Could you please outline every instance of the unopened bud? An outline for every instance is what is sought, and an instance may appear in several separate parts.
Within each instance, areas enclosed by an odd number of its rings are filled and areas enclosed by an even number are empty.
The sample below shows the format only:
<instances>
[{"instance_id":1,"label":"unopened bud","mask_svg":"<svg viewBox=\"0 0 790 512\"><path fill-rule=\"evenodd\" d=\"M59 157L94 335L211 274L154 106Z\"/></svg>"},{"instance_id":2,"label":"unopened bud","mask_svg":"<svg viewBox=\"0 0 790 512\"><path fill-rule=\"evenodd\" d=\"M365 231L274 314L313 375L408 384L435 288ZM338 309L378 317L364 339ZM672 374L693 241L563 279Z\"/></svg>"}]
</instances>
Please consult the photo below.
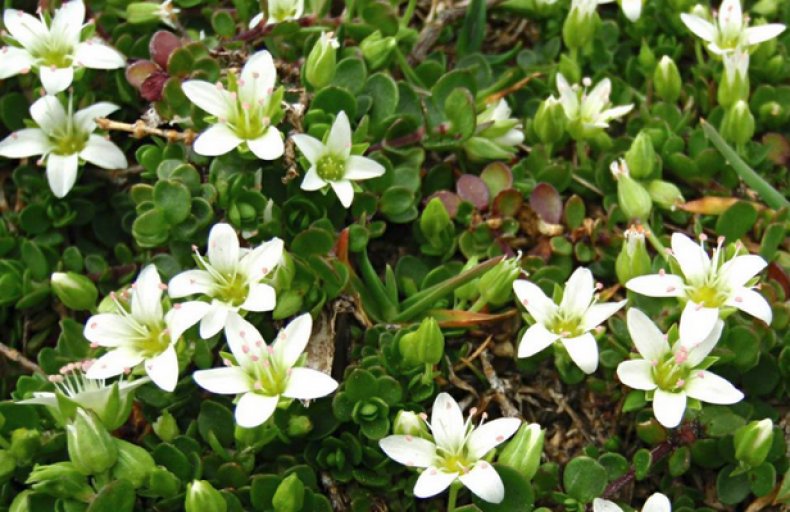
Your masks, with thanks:
<instances>
[{"instance_id":1,"label":"unopened bud","mask_svg":"<svg viewBox=\"0 0 790 512\"><path fill-rule=\"evenodd\" d=\"M623 159L618 162L613 162L610 168L617 181L618 203L625 214L630 219L646 219L649 215L652 209L652 201L648 192L642 185L631 177L627 164Z\"/></svg>"},{"instance_id":2,"label":"unopened bud","mask_svg":"<svg viewBox=\"0 0 790 512\"><path fill-rule=\"evenodd\" d=\"M664 101L668 103L675 103L679 99L682 85L681 77L676 64L670 57L665 55L659 62L655 69L653 78L655 90L658 96Z\"/></svg>"},{"instance_id":3,"label":"unopened bud","mask_svg":"<svg viewBox=\"0 0 790 512\"><path fill-rule=\"evenodd\" d=\"M531 424L523 424L514 436L504 448L498 457L498 462L509 466L520 472L527 480L531 480L536 473L539 466L543 448L545 433L536 422Z\"/></svg>"},{"instance_id":4,"label":"unopened bud","mask_svg":"<svg viewBox=\"0 0 790 512\"><path fill-rule=\"evenodd\" d=\"M393 433L396 435L410 436L430 439L430 434L426 424L421 416L411 411L401 410L397 414L393 424Z\"/></svg>"},{"instance_id":5,"label":"unopened bud","mask_svg":"<svg viewBox=\"0 0 790 512\"><path fill-rule=\"evenodd\" d=\"M673 183L661 180L653 180L648 183L647 189L653 202L665 209L673 211L680 204L685 202L684 198L679 188Z\"/></svg>"},{"instance_id":6,"label":"unopened bud","mask_svg":"<svg viewBox=\"0 0 790 512\"><path fill-rule=\"evenodd\" d=\"M48 465L36 465L25 483L31 484L31 488L36 491L56 498L67 499L72 499L87 503L93 498L94 493L86 477L77 470L71 462L62 462Z\"/></svg>"},{"instance_id":7,"label":"unopened bud","mask_svg":"<svg viewBox=\"0 0 790 512\"><path fill-rule=\"evenodd\" d=\"M118 450L118 459L112 470L112 476L116 479L125 479L131 482L134 488L140 488L145 484L156 465L154 459L146 449L128 442L118 439L114 439Z\"/></svg>"},{"instance_id":8,"label":"unopened bud","mask_svg":"<svg viewBox=\"0 0 790 512\"><path fill-rule=\"evenodd\" d=\"M102 423L91 413L78 407L75 419L66 427L69 458L79 472L85 475L98 475L110 469L116 462L118 458L118 449L113 439Z\"/></svg>"},{"instance_id":9,"label":"unopened bud","mask_svg":"<svg viewBox=\"0 0 790 512\"><path fill-rule=\"evenodd\" d=\"M221 494L208 482L204 480L196 480L188 484L185 501L185 508L186 512L226 512L227 508L227 504Z\"/></svg>"},{"instance_id":10,"label":"unopened bud","mask_svg":"<svg viewBox=\"0 0 790 512\"><path fill-rule=\"evenodd\" d=\"M95 306L98 296L98 290L92 281L87 276L72 272L57 272L52 274L51 279L51 288L60 301L67 307L73 310L91 310Z\"/></svg>"},{"instance_id":11,"label":"unopened bud","mask_svg":"<svg viewBox=\"0 0 790 512\"><path fill-rule=\"evenodd\" d=\"M748 101L750 89L750 85L748 73L749 65L749 55L748 51L737 49L733 52L727 53L722 56L724 67L724 72L719 84L717 94L717 98L720 105L726 108L730 107L740 100Z\"/></svg>"},{"instance_id":12,"label":"unopened bud","mask_svg":"<svg viewBox=\"0 0 790 512\"><path fill-rule=\"evenodd\" d=\"M769 419L764 419L760 421L753 421L739 428L734 435L735 457L740 463L748 468L755 468L761 465L767 457L772 445L774 434L772 421Z\"/></svg>"},{"instance_id":13,"label":"unopened bud","mask_svg":"<svg viewBox=\"0 0 790 512\"><path fill-rule=\"evenodd\" d=\"M621 250L617 257L615 266L616 274L620 283L624 285L630 279L643 275L649 274L651 270L651 260L646 248L644 230L638 226L633 226L625 231L623 243Z\"/></svg>"},{"instance_id":14,"label":"unopened bud","mask_svg":"<svg viewBox=\"0 0 790 512\"><path fill-rule=\"evenodd\" d=\"M155 434L161 439L166 442L169 442L179 434L179 428L175 419L169 411L163 411L163 412L152 425Z\"/></svg>"},{"instance_id":15,"label":"unopened bud","mask_svg":"<svg viewBox=\"0 0 790 512\"><path fill-rule=\"evenodd\" d=\"M380 31L375 31L360 42L360 49L365 60L371 70L375 70L385 65L388 61L397 45L397 40L393 37L384 37Z\"/></svg>"},{"instance_id":16,"label":"unopened bud","mask_svg":"<svg viewBox=\"0 0 790 512\"><path fill-rule=\"evenodd\" d=\"M567 48L578 50L590 44L594 35L597 21L597 15L595 9L597 3L592 2L592 9L588 8L587 4L591 4L591 2L573 0L570 11L564 22L562 32L563 40Z\"/></svg>"},{"instance_id":17,"label":"unopened bud","mask_svg":"<svg viewBox=\"0 0 790 512\"><path fill-rule=\"evenodd\" d=\"M501 261L494 267L486 272L480 279L478 283L478 291L487 304L495 307L504 305L512 300L512 292L513 282L519 277L521 270L519 263L519 258L506 258Z\"/></svg>"},{"instance_id":18,"label":"unopened bud","mask_svg":"<svg viewBox=\"0 0 790 512\"><path fill-rule=\"evenodd\" d=\"M722 137L726 140L737 145L744 145L752 139L755 131L755 121L754 117L750 111L747 103L743 100L739 100L725 112L720 129Z\"/></svg>"},{"instance_id":19,"label":"unopened bud","mask_svg":"<svg viewBox=\"0 0 790 512\"><path fill-rule=\"evenodd\" d=\"M652 140L648 133L643 130L637 136L632 143L630 148L625 155L625 159L631 176L636 179L643 179L648 177L652 174L655 167L656 155Z\"/></svg>"},{"instance_id":20,"label":"unopened bud","mask_svg":"<svg viewBox=\"0 0 790 512\"><path fill-rule=\"evenodd\" d=\"M444 352L444 337L435 319L431 317L426 317L421 323L417 330L404 334L399 341L399 350L405 362L410 365L414 366L426 364L431 365L438 364L442 357Z\"/></svg>"},{"instance_id":21,"label":"unopened bud","mask_svg":"<svg viewBox=\"0 0 790 512\"><path fill-rule=\"evenodd\" d=\"M42 445L41 434L38 430L34 430L25 428L18 428L13 431L11 435L11 442L8 451L16 460L23 465L27 465L32 462Z\"/></svg>"},{"instance_id":22,"label":"unopened bud","mask_svg":"<svg viewBox=\"0 0 790 512\"><path fill-rule=\"evenodd\" d=\"M337 40L329 33L324 32L316 42L308 55L305 66L305 77L308 83L316 89L320 89L330 83L335 74L336 64L336 50L338 46Z\"/></svg>"},{"instance_id":23,"label":"unopened bud","mask_svg":"<svg viewBox=\"0 0 790 512\"><path fill-rule=\"evenodd\" d=\"M535 115L534 122L534 130L539 139L545 144L554 144L560 141L566 131L567 118L559 100L552 96L542 102Z\"/></svg>"}]
</instances>

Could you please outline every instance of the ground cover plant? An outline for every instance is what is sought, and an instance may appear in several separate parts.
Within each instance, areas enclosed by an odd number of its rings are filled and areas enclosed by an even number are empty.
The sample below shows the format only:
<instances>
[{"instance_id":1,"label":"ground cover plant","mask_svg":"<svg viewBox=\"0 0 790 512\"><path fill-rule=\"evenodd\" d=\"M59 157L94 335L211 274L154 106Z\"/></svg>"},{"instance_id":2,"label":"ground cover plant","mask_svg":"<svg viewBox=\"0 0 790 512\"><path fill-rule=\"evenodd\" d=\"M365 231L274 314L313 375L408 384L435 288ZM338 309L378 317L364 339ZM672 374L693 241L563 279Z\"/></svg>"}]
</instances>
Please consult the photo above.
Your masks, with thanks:
<instances>
[{"instance_id":1,"label":"ground cover plant","mask_svg":"<svg viewBox=\"0 0 790 512\"><path fill-rule=\"evenodd\" d=\"M787 163L790 159L790 1L618 0L167 0L3 0L0 64L0 512L475 511L785 511L790 504L788 384L790 375L790 210Z\"/></svg>"}]
</instances>

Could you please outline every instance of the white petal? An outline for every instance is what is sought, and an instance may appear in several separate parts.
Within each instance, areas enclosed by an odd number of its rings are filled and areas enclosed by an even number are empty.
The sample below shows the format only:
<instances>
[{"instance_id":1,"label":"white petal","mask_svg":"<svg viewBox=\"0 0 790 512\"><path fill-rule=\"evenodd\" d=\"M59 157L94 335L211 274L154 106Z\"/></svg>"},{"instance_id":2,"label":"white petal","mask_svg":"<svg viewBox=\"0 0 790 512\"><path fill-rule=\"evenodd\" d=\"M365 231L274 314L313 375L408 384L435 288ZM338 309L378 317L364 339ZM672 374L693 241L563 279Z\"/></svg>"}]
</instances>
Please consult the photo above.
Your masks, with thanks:
<instances>
[{"instance_id":1,"label":"white petal","mask_svg":"<svg viewBox=\"0 0 790 512\"><path fill-rule=\"evenodd\" d=\"M43 130L36 128L26 128L12 133L0 142L0 156L8 158L26 158L38 155L43 155L51 150L51 144L46 134Z\"/></svg>"},{"instance_id":2,"label":"white petal","mask_svg":"<svg viewBox=\"0 0 790 512\"><path fill-rule=\"evenodd\" d=\"M560 337L558 334L548 331L544 325L540 323L536 323L528 328L521 340L518 349L518 357L521 358L529 357L540 352L549 346Z\"/></svg>"},{"instance_id":3,"label":"white petal","mask_svg":"<svg viewBox=\"0 0 790 512\"><path fill-rule=\"evenodd\" d=\"M276 307L276 291L268 284L259 283L250 286L246 300L238 308L248 311L260 312L271 311Z\"/></svg>"},{"instance_id":4,"label":"white petal","mask_svg":"<svg viewBox=\"0 0 790 512\"><path fill-rule=\"evenodd\" d=\"M175 343L182 336L184 332L200 321L205 315L211 307L208 303L200 301L190 301L182 303L176 303L165 316L165 321L170 332L170 337Z\"/></svg>"},{"instance_id":5,"label":"white petal","mask_svg":"<svg viewBox=\"0 0 790 512\"><path fill-rule=\"evenodd\" d=\"M309 341L312 331L312 318L309 313L305 313L294 319L283 329L279 333L274 343L274 349L278 358L285 367L292 367L304 351Z\"/></svg>"},{"instance_id":6,"label":"white petal","mask_svg":"<svg viewBox=\"0 0 790 512\"><path fill-rule=\"evenodd\" d=\"M672 234L671 244L674 257L678 262L685 277L687 282L694 282L704 279L710 268L711 262L709 257L700 244L696 243L686 236L678 232Z\"/></svg>"},{"instance_id":7,"label":"white petal","mask_svg":"<svg viewBox=\"0 0 790 512\"><path fill-rule=\"evenodd\" d=\"M479 461L468 473L459 475L459 480L473 493L485 501L491 503L501 503L504 498L505 492L504 485L501 478L491 464L485 461Z\"/></svg>"},{"instance_id":8,"label":"white petal","mask_svg":"<svg viewBox=\"0 0 790 512\"><path fill-rule=\"evenodd\" d=\"M677 348L683 347L687 350L686 365L693 367L701 363L715 347L719 340L724 326L724 321L717 319L710 333L700 342L693 344L689 344L681 335L679 340L676 342Z\"/></svg>"},{"instance_id":9,"label":"white petal","mask_svg":"<svg viewBox=\"0 0 790 512\"><path fill-rule=\"evenodd\" d=\"M157 386L165 391L173 391L177 385L179 371L177 355L174 346L172 344L160 354L153 358L146 360L144 365L147 374L150 378Z\"/></svg>"},{"instance_id":10,"label":"white petal","mask_svg":"<svg viewBox=\"0 0 790 512\"><path fill-rule=\"evenodd\" d=\"M385 173L385 167L374 160L369 158L355 155L351 155L348 159L344 178L350 180L364 180L381 176Z\"/></svg>"},{"instance_id":11,"label":"white petal","mask_svg":"<svg viewBox=\"0 0 790 512\"><path fill-rule=\"evenodd\" d=\"M654 393L653 404L653 408L656 419L664 426L670 428L675 428L681 423L686 406L686 395L684 392L674 393L670 393L660 389L656 389Z\"/></svg>"},{"instance_id":12,"label":"white petal","mask_svg":"<svg viewBox=\"0 0 790 512\"><path fill-rule=\"evenodd\" d=\"M723 264L718 272L721 278L730 289L740 288L748 281L761 272L767 266L767 262L760 256L751 254L736 257Z\"/></svg>"},{"instance_id":13,"label":"white petal","mask_svg":"<svg viewBox=\"0 0 790 512\"><path fill-rule=\"evenodd\" d=\"M617 302L603 303L599 303L591 305L582 318L581 329L585 331L590 330L601 324L618 311L627 303L627 299Z\"/></svg>"},{"instance_id":14,"label":"white petal","mask_svg":"<svg viewBox=\"0 0 790 512\"><path fill-rule=\"evenodd\" d=\"M301 184L301 189L307 191L312 191L319 190L325 187L328 183L319 177L315 166L311 166L307 172Z\"/></svg>"},{"instance_id":15,"label":"white petal","mask_svg":"<svg viewBox=\"0 0 790 512\"><path fill-rule=\"evenodd\" d=\"M574 338L560 338L563 345L568 351L571 358L578 367L584 372L588 374L594 373L598 366L598 347L594 337L589 332Z\"/></svg>"},{"instance_id":16,"label":"white petal","mask_svg":"<svg viewBox=\"0 0 790 512\"><path fill-rule=\"evenodd\" d=\"M11 46L6 46L0 49L0 79L5 79L18 74L29 71L33 67L35 60L27 50Z\"/></svg>"},{"instance_id":17,"label":"white petal","mask_svg":"<svg viewBox=\"0 0 790 512\"><path fill-rule=\"evenodd\" d=\"M394 435L383 438L379 441L379 445L388 457L401 464L412 467L420 467L425 468L429 467L435 462L436 456L436 446L428 440L411 436Z\"/></svg>"},{"instance_id":18,"label":"white petal","mask_svg":"<svg viewBox=\"0 0 790 512\"><path fill-rule=\"evenodd\" d=\"M242 70L241 77L241 84L239 88L240 97L246 102L253 104L257 103L262 99L268 98L272 94L276 78L276 70L272 56L267 50L262 50L249 57Z\"/></svg>"},{"instance_id":19,"label":"white petal","mask_svg":"<svg viewBox=\"0 0 790 512\"><path fill-rule=\"evenodd\" d=\"M120 107L112 103L106 102L99 102L78 111L74 114L74 122L83 132L92 132L95 128L95 118L106 117L120 108Z\"/></svg>"},{"instance_id":20,"label":"white petal","mask_svg":"<svg viewBox=\"0 0 790 512\"><path fill-rule=\"evenodd\" d=\"M645 360L652 361L656 361L662 359L664 355L668 353L670 349L668 342L663 334L653 322L641 311L635 308L630 308L627 313L627 327L632 340L638 351Z\"/></svg>"},{"instance_id":21,"label":"white petal","mask_svg":"<svg viewBox=\"0 0 790 512\"><path fill-rule=\"evenodd\" d=\"M349 120L345 112L341 111L337 115L335 120L330 130L326 145L329 150L334 154L347 158L350 154L352 142L351 130Z\"/></svg>"},{"instance_id":22,"label":"white petal","mask_svg":"<svg viewBox=\"0 0 790 512\"><path fill-rule=\"evenodd\" d=\"M267 349L265 342L259 331L250 323L236 313L231 312L228 316L225 325L225 336L227 343L237 362L241 366L245 368L249 368L254 364L250 357L255 352L262 352Z\"/></svg>"},{"instance_id":23,"label":"white petal","mask_svg":"<svg viewBox=\"0 0 790 512\"><path fill-rule=\"evenodd\" d=\"M716 30L713 24L702 18L696 15L685 13L681 13L680 17L682 21L690 31L705 41L713 41L715 38Z\"/></svg>"},{"instance_id":24,"label":"white petal","mask_svg":"<svg viewBox=\"0 0 790 512\"><path fill-rule=\"evenodd\" d=\"M284 246L284 242L278 238L273 238L247 253L242 258L240 264L244 273L247 277L248 283L257 283L263 278L269 274L281 263Z\"/></svg>"},{"instance_id":25,"label":"white petal","mask_svg":"<svg viewBox=\"0 0 790 512\"><path fill-rule=\"evenodd\" d=\"M430 498L442 492L449 487L452 483L458 477L458 473L447 473L434 467L429 467L421 473L416 482L413 492L416 497L421 498Z\"/></svg>"},{"instance_id":26,"label":"white petal","mask_svg":"<svg viewBox=\"0 0 790 512\"><path fill-rule=\"evenodd\" d=\"M133 368L143 361L143 357L138 353L125 347L119 347L110 351L92 363L90 367L86 373L86 377L93 379L106 379L124 373L125 370Z\"/></svg>"},{"instance_id":27,"label":"white petal","mask_svg":"<svg viewBox=\"0 0 790 512\"><path fill-rule=\"evenodd\" d=\"M234 150L237 146L243 142L227 125L221 123L213 125L199 135L193 145L193 149L197 154L205 156L217 156L222 155Z\"/></svg>"},{"instance_id":28,"label":"white petal","mask_svg":"<svg viewBox=\"0 0 790 512\"><path fill-rule=\"evenodd\" d=\"M215 85L205 81L196 80L193 80L182 83L182 90L189 100L201 109L216 117L228 117L229 108L228 93L224 90Z\"/></svg>"},{"instance_id":29,"label":"white petal","mask_svg":"<svg viewBox=\"0 0 790 512\"><path fill-rule=\"evenodd\" d=\"M133 317L145 324L152 324L157 322L163 318L163 312L161 302L161 298L163 291L162 283L157 269L155 265L149 264L140 273L135 282L131 292L131 312Z\"/></svg>"},{"instance_id":30,"label":"white petal","mask_svg":"<svg viewBox=\"0 0 790 512\"><path fill-rule=\"evenodd\" d=\"M469 454L474 459L480 459L494 448L507 440L518 430L522 423L519 418L500 418L485 423L474 430L470 436L466 446Z\"/></svg>"},{"instance_id":31,"label":"white petal","mask_svg":"<svg viewBox=\"0 0 790 512\"><path fill-rule=\"evenodd\" d=\"M78 155L76 154L62 156L52 153L47 158L46 173L50 187L54 195L59 198L65 197L71 189L76 181L78 168Z\"/></svg>"},{"instance_id":32,"label":"white petal","mask_svg":"<svg viewBox=\"0 0 790 512\"><path fill-rule=\"evenodd\" d=\"M201 321L199 330L201 338L206 339L215 335L221 331L225 325L225 323L229 313L228 306L225 304L214 300L211 304L209 309Z\"/></svg>"},{"instance_id":33,"label":"white petal","mask_svg":"<svg viewBox=\"0 0 790 512\"><path fill-rule=\"evenodd\" d=\"M231 225L224 223L214 224L209 234L208 241L208 258L210 263L217 271L227 274L232 274L236 271L239 260L240 250L238 236L235 230Z\"/></svg>"},{"instance_id":34,"label":"white petal","mask_svg":"<svg viewBox=\"0 0 790 512\"><path fill-rule=\"evenodd\" d=\"M98 345L106 347L116 347L124 345L130 342L130 340L138 336L138 334L129 320L125 317L118 314L104 313L90 317L86 322L83 334L87 340Z\"/></svg>"},{"instance_id":35,"label":"white petal","mask_svg":"<svg viewBox=\"0 0 790 512\"><path fill-rule=\"evenodd\" d=\"M747 28L745 31L746 41L749 46L757 44L774 38L781 34L786 29L785 25L776 23L771 23Z\"/></svg>"},{"instance_id":36,"label":"white petal","mask_svg":"<svg viewBox=\"0 0 790 512\"><path fill-rule=\"evenodd\" d=\"M734 307L761 320L769 326L772 321L772 310L770 305L766 299L759 293L751 289L742 288L734 291L732 297L727 301L727 305Z\"/></svg>"},{"instance_id":37,"label":"white petal","mask_svg":"<svg viewBox=\"0 0 790 512\"><path fill-rule=\"evenodd\" d=\"M27 49L31 49L39 45L41 41L48 37L48 30L40 20L23 11L9 8L4 10L3 21L4 26L10 35Z\"/></svg>"},{"instance_id":38,"label":"white petal","mask_svg":"<svg viewBox=\"0 0 790 512\"><path fill-rule=\"evenodd\" d=\"M31 116L41 130L48 134L53 134L62 131L68 123L66 110L60 102L57 97L47 95L40 98L33 103L30 108L30 112Z\"/></svg>"},{"instance_id":39,"label":"white petal","mask_svg":"<svg viewBox=\"0 0 790 512\"><path fill-rule=\"evenodd\" d=\"M204 270L195 269L182 272L173 277L168 284L168 291L171 298L180 298L192 295L199 294L210 295L215 285L214 279L211 277L210 273Z\"/></svg>"},{"instance_id":40,"label":"white petal","mask_svg":"<svg viewBox=\"0 0 790 512\"><path fill-rule=\"evenodd\" d=\"M55 393L47 392L33 392L33 398L22 400L15 402L18 404L41 405L49 407L58 407L58 400Z\"/></svg>"},{"instance_id":41,"label":"white petal","mask_svg":"<svg viewBox=\"0 0 790 512\"><path fill-rule=\"evenodd\" d=\"M692 346L703 341L711 332L714 328L719 317L719 309L703 307L689 300L686 304L682 313L679 325L679 334L681 338L686 346Z\"/></svg>"},{"instance_id":42,"label":"white petal","mask_svg":"<svg viewBox=\"0 0 790 512\"><path fill-rule=\"evenodd\" d=\"M58 35L61 39L70 43L79 41L81 31L85 18L85 7L82 0L72 0L61 4L60 8L56 10L50 29L51 32Z\"/></svg>"},{"instance_id":43,"label":"white petal","mask_svg":"<svg viewBox=\"0 0 790 512\"><path fill-rule=\"evenodd\" d=\"M526 280L516 280L513 284L514 291L518 299L536 321L540 323L547 323L557 310L556 304L548 297L544 293L537 285Z\"/></svg>"},{"instance_id":44,"label":"white petal","mask_svg":"<svg viewBox=\"0 0 790 512\"><path fill-rule=\"evenodd\" d=\"M572 274L566 283L562 300L560 304L560 310L575 316L582 316L587 310L592 300L595 288L593 280L593 276L589 269L582 267L578 267Z\"/></svg>"},{"instance_id":45,"label":"white petal","mask_svg":"<svg viewBox=\"0 0 790 512\"><path fill-rule=\"evenodd\" d=\"M341 203L345 208L349 208L353 201L354 193L353 186L349 180L342 180L340 181L334 181L330 182L330 185L338 197Z\"/></svg>"},{"instance_id":46,"label":"white petal","mask_svg":"<svg viewBox=\"0 0 790 512\"><path fill-rule=\"evenodd\" d=\"M719 6L718 19L719 29L725 37L738 34L741 30L743 26L743 17L741 5L741 0L723 0Z\"/></svg>"},{"instance_id":47,"label":"white petal","mask_svg":"<svg viewBox=\"0 0 790 512\"><path fill-rule=\"evenodd\" d=\"M338 388L338 383L331 377L323 372L307 368L292 368L286 388L283 393L284 397L306 400L314 399L326 396L334 392Z\"/></svg>"},{"instance_id":48,"label":"white petal","mask_svg":"<svg viewBox=\"0 0 790 512\"><path fill-rule=\"evenodd\" d=\"M101 136L95 134L91 134L85 148L80 152L79 156L83 159L95 165L104 169L125 169L128 165L125 155L117 145Z\"/></svg>"},{"instance_id":49,"label":"white petal","mask_svg":"<svg viewBox=\"0 0 790 512\"><path fill-rule=\"evenodd\" d=\"M653 379L652 372L653 366L650 361L642 359L637 360L630 360L621 362L617 368L617 373L618 377L623 384L634 389L645 390L652 390L656 388L656 384Z\"/></svg>"},{"instance_id":50,"label":"white petal","mask_svg":"<svg viewBox=\"0 0 790 512\"><path fill-rule=\"evenodd\" d=\"M432 412L430 425L437 446L451 451L460 448L464 442L465 432L465 424L461 410L457 402L447 393L443 392L438 394L434 402Z\"/></svg>"},{"instance_id":51,"label":"white petal","mask_svg":"<svg viewBox=\"0 0 790 512\"><path fill-rule=\"evenodd\" d=\"M610 501L605 499L595 498L593 502L593 512L623 512L622 508Z\"/></svg>"},{"instance_id":52,"label":"white petal","mask_svg":"<svg viewBox=\"0 0 790 512\"><path fill-rule=\"evenodd\" d=\"M260 159L269 161L278 159L284 154L284 145L283 136L277 128L273 127L269 127L265 133L259 138L252 140L247 140L247 144L251 151Z\"/></svg>"},{"instance_id":53,"label":"white petal","mask_svg":"<svg viewBox=\"0 0 790 512\"><path fill-rule=\"evenodd\" d=\"M252 29L253 28L254 28L263 21L264 14L261 12L256 15L250 20L248 28Z\"/></svg>"},{"instance_id":54,"label":"white petal","mask_svg":"<svg viewBox=\"0 0 790 512\"><path fill-rule=\"evenodd\" d=\"M703 370L701 371L694 371L685 386L684 390L689 397L708 403L724 405L728 405L738 402L743 399L744 395L727 380L719 376L708 371Z\"/></svg>"},{"instance_id":55,"label":"white petal","mask_svg":"<svg viewBox=\"0 0 790 512\"><path fill-rule=\"evenodd\" d=\"M631 279L626 283L626 287L630 290L640 294L652 297L680 297L684 295L685 282L680 276L665 273L663 274L655 274L640 276Z\"/></svg>"},{"instance_id":56,"label":"white petal","mask_svg":"<svg viewBox=\"0 0 790 512\"><path fill-rule=\"evenodd\" d=\"M318 160L325 152L325 148L321 141L307 134L293 134L291 138L300 151L311 164L315 164Z\"/></svg>"},{"instance_id":57,"label":"white petal","mask_svg":"<svg viewBox=\"0 0 790 512\"><path fill-rule=\"evenodd\" d=\"M109 70L124 67L126 60L124 56L115 49L105 44L100 40L95 38L78 44L75 53L75 61L80 65L88 68Z\"/></svg>"},{"instance_id":58,"label":"white petal","mask_svg":"<svg viewBox=\"0 0 790 512\"><path fill-rule=\"evenodd\" d=\"M260 425L267 421L272 415L279 401L279 396L266 396L256 393L249 392L242 395L236 406L235 413L235 418L238 425L245 428L252 428Z\"/></svg>"},{"instance_id":59,"label":"white petal","mask_svg":"<svg viewBox=\"0 0 790 512\"><path fill-rule=\"evenodd\" d=\"M642 9L642 0L622 0L621 8L624 14L630 21L635 22L640 18Z\"/></svg>"},{"instance_id":60,"label":"white petal","mask_svg":"<svg viewBox=\"0 0 790 512\"><path fill-rule=\"evenodd\" d=\"M72 84L73 78L73 67L56 68L58 67L41 66L39 69L40 80L47 94L54 95L67 89Z\"/></svg>"},{"instance_id":61,"label":"white petal","mask_svg":"<svg viewBox=\"0 0 790 512\"><path fill-rule=\"evenodd\" d=\"M671 504L669 499L664 495L660 493L655 493L646 500L641 512L671 512Z\"/></svg>"},{"instance_id":62,"label":"white petal","mask_svg":"<svg viewBox=\"0 0 790 512\"><path fill-rule=\"evenodd\" d=\"M252 384L250 377L239 367L228 367L224 368L214 368L206 370L199 370L194 372L193 377L197 384L201 387L213 393L222 394L238 394L247 392L251 390Z\"/></svg>"},{"instance_id":63,"label":"white petal","mask_svg":"<svg viewBox=\"0 0 790 512\"><path fill-rule=\"evenodd\" d=\"M622 105L610 108L602 111L598 117L606 122L606 121L618 119L624 116L629 113L633 109L634 105L632 103L627 105Z\"/></svg>"},{"instance_id":64,"label":"white petal","mask_svg":"<svg viewBox=\"0 0 790 512\"><path fill-rule=\"evenodd\" d=\"M558 73L556 77L556 85L560 96L559 100L567 117L569 118L573 118L577 115L579 107L579 101L578 96L562 74L563 73Z\"/></svg>"}]
</instances>

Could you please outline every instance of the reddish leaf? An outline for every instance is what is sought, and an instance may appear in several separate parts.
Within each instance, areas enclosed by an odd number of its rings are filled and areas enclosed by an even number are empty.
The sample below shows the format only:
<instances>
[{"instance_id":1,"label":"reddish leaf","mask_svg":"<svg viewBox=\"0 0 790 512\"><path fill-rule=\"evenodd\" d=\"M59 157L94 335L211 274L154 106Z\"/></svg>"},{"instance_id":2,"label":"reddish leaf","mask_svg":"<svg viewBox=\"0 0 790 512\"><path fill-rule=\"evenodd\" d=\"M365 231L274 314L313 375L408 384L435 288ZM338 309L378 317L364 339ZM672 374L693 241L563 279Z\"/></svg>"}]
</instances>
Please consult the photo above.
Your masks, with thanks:
<instances>
[{"instance_id":1,"label":"reddish leaf","mask_svg":"<svg viewBox=\"0 0 790 512\"><path fill-rule=\"evenodd\" d=\"M483 211L487 209L490 197L488 188L483 180L477 176L469 174L464 174L459 179L456 184L457 193L460 198L473 204L478 210Z\"/></svg>"},{"instance_id":2,"label":"reddish leaf","mask_svg":"<svg viewBox=\"0 0 790 512\"><path fill-rule=\"evenodd\" d=\"M458 195L450 191L442 190L434 193L427 199L426 203L435 198L439 198L451 218L455 218L457 214L461 199Z\"/></svg>"},{"instance_id":3,"label":"reddish leaf","mask_svg":"<svg viewBox=\"0 0 790 512\"><path fill-rule=\"evenodd\" d=\"M158 71L160 71L160 69L154 62L146 60L141 60L136 62L135 62L128 66L125 72L126 79L132 86L141 91L144 82L149 76Z\"/></svg>"},{"instance_id":4,"label":"reddish leaf","mask_svg":"<svg viewBox=\"0 0 790 512\"><path fill-rule=\"evenodd\" d=\"M530 205L535 212L539 215L544 222L552 224L559 224L561 220L563 210L563 206L561 198L558 192L551 184L545 183L539 183L532 192L530 199Z\"/></svg>"},{"instance_id":5,"label":"reddish leaf","mask_svg":"<svg viewBox=\"0 0 790 512\"><path fill-rule=\"evenodd\" d=\"M152 37L149 44L149 52L152 59L161 69L167 69L168 60L173 51L182 46L181 40L171 32L160 30L155 33Z\"/></svg>"},{"instance_id":6,"label":"reddish leaf","mask_svg":"<svg viewBox=\"0 0 790 512\"><path fill-rule=\"evenodd\" d=\"M162 99L162 92L166 83L169 78L168 74L162 71L157 71L146 78L143 83L140 89L141 96L148 101L158 101Z\"/></svg>"},{"instance_id":7,"label":"reddish leaf","mask_svg":"<svg viewBox=\"0 0 790 512\"><path fill-rule=\"evenodd\" d=\"M488 324L499 323L504 320L513 316L518 312L514 308L498 314L493 314L456 310L438 309L430 311L430 316L434 317L442 328L448 328L467 327Z\"/></svg>"}]
</instances>

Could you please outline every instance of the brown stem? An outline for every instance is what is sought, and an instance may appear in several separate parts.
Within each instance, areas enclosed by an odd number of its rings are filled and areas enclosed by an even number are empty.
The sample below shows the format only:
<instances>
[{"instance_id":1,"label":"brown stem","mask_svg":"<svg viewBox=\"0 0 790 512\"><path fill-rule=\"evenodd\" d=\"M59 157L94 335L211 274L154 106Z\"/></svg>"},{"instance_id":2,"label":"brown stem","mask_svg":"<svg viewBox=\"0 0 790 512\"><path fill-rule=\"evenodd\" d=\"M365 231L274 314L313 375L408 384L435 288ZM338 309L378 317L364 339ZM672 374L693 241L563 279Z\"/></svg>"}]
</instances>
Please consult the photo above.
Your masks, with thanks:
<instances>
[{"instance_id":1,"label":"brown stem","mask_svg":"<svg viewBox=\"0 0 790 512\"><path fill-rule=\"evenodd\" d=\"M0 354L1 354L11 361L16 363L25 369L32 373L38 373L44 375L46 375L44 371L35 363L27 358L19 351L0 342Z\"/></svg>"},{"instance_id":2,"label":"brown stem","mask_svg":"<svg viewBox=\"0 0 790 512\"><path fill-rule=\"evenodd\" d=\"M134 137L139 139L144 137L153 135L163 137L169 142L183 141L184 143L189 145L193 143L196 137L196 133L190 129L181 132L169 129L165 130L154 127L147 126L144 121L139 120L132 124L112 120L105 118L97 118L96 121L98 127L104 130L110 130L121 131L131 133Z\"/></svg>"}]
</instances>

